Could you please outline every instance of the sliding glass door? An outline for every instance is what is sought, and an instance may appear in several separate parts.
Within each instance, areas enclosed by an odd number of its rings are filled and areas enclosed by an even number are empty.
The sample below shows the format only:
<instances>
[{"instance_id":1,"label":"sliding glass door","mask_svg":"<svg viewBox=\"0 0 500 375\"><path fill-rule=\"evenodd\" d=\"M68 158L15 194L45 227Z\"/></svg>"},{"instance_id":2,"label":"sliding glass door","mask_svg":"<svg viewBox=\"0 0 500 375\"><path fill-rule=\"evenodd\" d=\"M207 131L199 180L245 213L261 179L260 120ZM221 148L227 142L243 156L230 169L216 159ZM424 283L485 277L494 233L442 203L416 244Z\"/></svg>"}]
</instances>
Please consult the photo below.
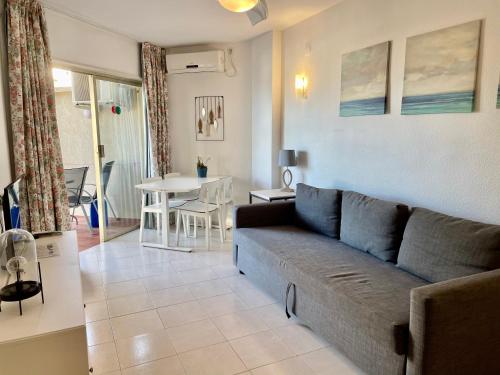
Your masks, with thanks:
<instances>
[{"instance_id":1,"label":"sliding glass door","mask_svg":"<svg viewBox=\"0 0 500 375\"><path fill-rule=\"evenodd\" d=\"M89 76L90 95L93 108L92 115L95 163L98 173L96 173L97 199L97 207L101 241L106 241L138 228L141 210L140 192L134 186L140 183L145 174L146 156L146 136L141 87L93 76Z\"/></svg>"}]
</instances>

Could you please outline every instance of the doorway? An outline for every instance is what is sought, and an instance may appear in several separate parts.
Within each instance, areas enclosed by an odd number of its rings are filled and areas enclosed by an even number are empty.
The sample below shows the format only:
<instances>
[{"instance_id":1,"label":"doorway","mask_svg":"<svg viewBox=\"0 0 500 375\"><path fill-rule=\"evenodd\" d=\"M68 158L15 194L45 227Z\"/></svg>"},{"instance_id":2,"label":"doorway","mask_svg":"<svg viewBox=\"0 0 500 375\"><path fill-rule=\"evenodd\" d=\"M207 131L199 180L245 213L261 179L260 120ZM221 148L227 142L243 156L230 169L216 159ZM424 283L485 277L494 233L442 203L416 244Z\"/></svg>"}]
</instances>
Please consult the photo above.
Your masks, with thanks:
<instances>
[{"instance_id":1,"label":"doorway","mask_svg":"<svg viewBox=\"0 0 500 375\"><path fill-rule=\"evenodd\" d=\"M135 189L135 185L140 183L145 175L146 165L146 130L142 92L140 82L123 81L112 77L104 77L70 69L54 68L53 73L56 91L56 108L63 160L66 175L72 218L72 226L77 232L80 251L132 231L138 228L140 219L140 193ZM81 193L76 187L84 178L81 199L75 198L75 193Z\"/></svg>"}]
</instances>

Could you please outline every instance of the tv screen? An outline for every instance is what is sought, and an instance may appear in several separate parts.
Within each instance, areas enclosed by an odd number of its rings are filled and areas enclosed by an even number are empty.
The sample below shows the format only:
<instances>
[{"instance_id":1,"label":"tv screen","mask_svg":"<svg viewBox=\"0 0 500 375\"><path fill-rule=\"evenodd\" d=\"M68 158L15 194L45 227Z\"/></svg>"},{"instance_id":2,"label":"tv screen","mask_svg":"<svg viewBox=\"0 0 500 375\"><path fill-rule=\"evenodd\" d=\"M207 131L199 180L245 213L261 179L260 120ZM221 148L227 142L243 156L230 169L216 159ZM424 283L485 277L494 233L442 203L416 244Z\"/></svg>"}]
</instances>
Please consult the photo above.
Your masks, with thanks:
<instances>
[{"instance_id":1,"label":"tv screen","mask_svg":"<svg viewBox=\"0 0 500 375\"><path fill-rule=\"evenodd\" d=\"M20 188L23 180L22 176L4 188L4 192L2 201L4 221L5 230L16 228L21 228L20 202L19 197Z\"/></svg>"}]
</instances>

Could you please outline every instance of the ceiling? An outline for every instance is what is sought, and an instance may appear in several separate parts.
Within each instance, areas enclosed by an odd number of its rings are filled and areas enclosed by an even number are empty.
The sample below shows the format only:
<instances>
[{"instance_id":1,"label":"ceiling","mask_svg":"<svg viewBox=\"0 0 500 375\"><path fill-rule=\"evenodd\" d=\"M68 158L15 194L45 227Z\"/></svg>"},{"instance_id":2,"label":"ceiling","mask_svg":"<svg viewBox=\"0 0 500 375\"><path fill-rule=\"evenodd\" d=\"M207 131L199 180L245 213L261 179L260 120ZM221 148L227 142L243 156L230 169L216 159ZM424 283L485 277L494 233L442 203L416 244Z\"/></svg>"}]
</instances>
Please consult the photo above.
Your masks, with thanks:
<instances>
[{"instance_id":1,"label":"ceiling","mask_svg":"<svg viewBox=\"0 0 500 375\"><path fill-rule=\"evenodd\" d=\"M217 0L101 0L42 0L43 4L50 9L60 12L92 24L129 37L139 42L148 41L164 46L174 46L213 43L234 42L246 40L271 30L282 30L315 14L343 0L266 0L269 8L269 18L253 27L245 14L231 13L220 6Z\"/></svg>"}]
</instances>

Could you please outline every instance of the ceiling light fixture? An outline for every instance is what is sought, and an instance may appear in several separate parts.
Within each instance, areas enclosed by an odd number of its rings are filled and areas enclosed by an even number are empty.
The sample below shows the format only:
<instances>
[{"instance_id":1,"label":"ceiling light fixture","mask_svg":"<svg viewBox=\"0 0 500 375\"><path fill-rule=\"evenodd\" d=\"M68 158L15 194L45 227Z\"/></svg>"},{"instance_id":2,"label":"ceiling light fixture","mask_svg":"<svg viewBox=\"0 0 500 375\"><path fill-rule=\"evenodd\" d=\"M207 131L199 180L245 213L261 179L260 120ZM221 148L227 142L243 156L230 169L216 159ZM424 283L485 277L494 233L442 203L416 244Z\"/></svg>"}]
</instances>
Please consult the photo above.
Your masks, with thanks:
<instances>
[{"instance_id":1,"label":"ceiling light fixture","mask_svg":"<svg viewBox=\"0 0 500 375\"><path fill-rule=\"evenodd\" d=\"M218 0L221 6L230 11L240 13L246 12L254 8L259 2L259 0Z\"/></svg>"}]
</instances>

